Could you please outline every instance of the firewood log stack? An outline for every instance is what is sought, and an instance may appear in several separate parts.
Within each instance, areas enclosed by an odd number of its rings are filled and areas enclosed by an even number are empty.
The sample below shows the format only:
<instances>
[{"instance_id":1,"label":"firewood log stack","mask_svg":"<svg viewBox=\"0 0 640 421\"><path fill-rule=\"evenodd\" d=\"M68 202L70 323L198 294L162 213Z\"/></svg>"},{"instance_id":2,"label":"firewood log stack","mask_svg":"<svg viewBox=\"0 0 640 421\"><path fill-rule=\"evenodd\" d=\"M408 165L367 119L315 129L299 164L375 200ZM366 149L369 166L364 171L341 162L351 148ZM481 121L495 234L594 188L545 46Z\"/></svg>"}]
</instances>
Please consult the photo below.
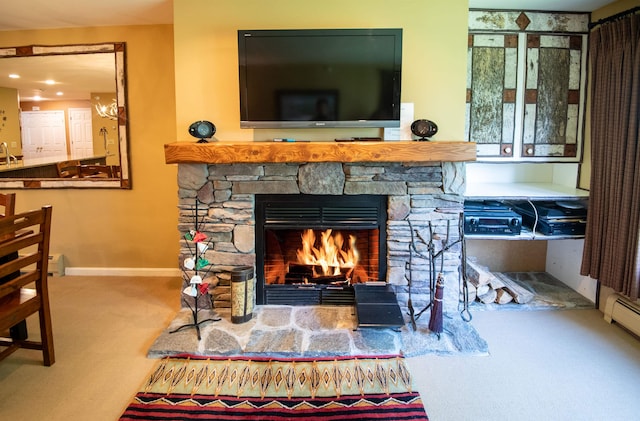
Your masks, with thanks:
<instances>
[{"instance_id":1,"label":"firewood log stack","mask_svg":"<svg viewBox=\"0 0 640 421\"><path fill-rule=\"evenodd\" d=\"M466 267L469 295L469 301L479 301L486 304L490 303L505 304L512 302L519 304L526 304L533 300L534 294L514 281L502 273L496 272L491 272L487 269L476 263L467 259Z\"/></svg>"}]
</instances>

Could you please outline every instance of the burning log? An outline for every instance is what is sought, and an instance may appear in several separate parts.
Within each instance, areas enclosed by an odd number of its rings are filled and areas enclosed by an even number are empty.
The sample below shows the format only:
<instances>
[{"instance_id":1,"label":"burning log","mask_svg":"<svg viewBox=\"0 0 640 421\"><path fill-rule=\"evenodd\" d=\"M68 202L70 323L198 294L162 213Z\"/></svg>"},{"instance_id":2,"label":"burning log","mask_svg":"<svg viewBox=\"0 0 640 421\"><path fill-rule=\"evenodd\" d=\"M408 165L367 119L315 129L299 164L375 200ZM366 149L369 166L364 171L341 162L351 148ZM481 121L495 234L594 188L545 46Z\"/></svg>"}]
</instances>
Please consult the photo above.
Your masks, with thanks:
<instances>
[{"instance_id":1,"label":"burning log","mask_svg":"<svg viewBox=\"0 0 640 421\"><path fill-rule=\"evenodd\" d=\"M337 275L323 275L321 266L296 263L289 263L289 271L285 276L285 283L290 284L300 284L305 283L314 284L329 285L346 284L348 280L345 273L340 273Z\"/></svg>"},{"instance_id":2,"label":"burning log","mask_svg":"<svg viewBox=\"0 0 640 421\"><path fill-rule=\"evenodd\" d=\"M356 237L352 235L344 235L339 232L334 232L330 229L317 233L312 229L304 229L301 235L301 247L296 249L295 253L291 253L289 249L282 250L281 244L272 232L267 239L271 250L265 259L264 272L268 284L325 285L331 285L341 287L370 281L370 276L366 269L359 263L359 254L356 248ZM287 237L290 243L293 238Z\"/></svg>"},{"instance_id":3,"label":"burning log","mask_svg":"<svg viewBox=\"0 0 640 421\"><path fill-rule=\"evenodd\" d=\"M305 264L293 263L289 263L288 266L288 274L304 275L309 277L313 277L314 272L314 268L313 265Z\"/></svg>"}]
</instances>

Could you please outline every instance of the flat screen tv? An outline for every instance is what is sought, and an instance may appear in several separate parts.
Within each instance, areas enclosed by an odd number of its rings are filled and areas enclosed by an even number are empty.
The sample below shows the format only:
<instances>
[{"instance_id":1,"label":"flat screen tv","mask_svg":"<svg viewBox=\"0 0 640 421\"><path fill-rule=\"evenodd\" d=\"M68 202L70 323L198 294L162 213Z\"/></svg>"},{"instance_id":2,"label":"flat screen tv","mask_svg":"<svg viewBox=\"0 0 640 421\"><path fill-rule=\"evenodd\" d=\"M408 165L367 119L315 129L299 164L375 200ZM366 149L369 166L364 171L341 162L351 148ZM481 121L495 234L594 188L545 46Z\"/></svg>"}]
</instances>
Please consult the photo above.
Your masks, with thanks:
<instances>
[{"instance_id":1,"label":"flat screen tv","mask_svg":"<svg viewBox=\"0 0 640 421\"><path fill-rule=\"evenodd\" d=\"M238 30L240 109L242 128L298 128L321 127L399 127L400 116L402 47L402 29L312 29L308 30Z\"/></svg>"}]
</instances>

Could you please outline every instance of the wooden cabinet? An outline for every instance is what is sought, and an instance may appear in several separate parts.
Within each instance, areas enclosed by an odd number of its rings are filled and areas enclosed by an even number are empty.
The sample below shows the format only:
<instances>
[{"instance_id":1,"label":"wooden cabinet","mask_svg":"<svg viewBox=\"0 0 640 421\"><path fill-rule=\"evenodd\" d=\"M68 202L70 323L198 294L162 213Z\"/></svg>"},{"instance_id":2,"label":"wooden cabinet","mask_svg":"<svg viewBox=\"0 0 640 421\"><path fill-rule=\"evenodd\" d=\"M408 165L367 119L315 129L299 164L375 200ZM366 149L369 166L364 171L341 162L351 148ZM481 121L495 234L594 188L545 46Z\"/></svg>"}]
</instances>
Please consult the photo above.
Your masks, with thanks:
<instances>
[{"instance_id":1,"label":"wooden cabinet","mask_svg":"<svg viewBox=\"0 0 640 421\"><path fill-rule=\"evenodd\" d=\"M469 17L466 140L477 143L477 159L487 161L538 161L579 162L581 158L584 115L589 13L568 13L470 10Z\"/></svg>"}]
</instances>

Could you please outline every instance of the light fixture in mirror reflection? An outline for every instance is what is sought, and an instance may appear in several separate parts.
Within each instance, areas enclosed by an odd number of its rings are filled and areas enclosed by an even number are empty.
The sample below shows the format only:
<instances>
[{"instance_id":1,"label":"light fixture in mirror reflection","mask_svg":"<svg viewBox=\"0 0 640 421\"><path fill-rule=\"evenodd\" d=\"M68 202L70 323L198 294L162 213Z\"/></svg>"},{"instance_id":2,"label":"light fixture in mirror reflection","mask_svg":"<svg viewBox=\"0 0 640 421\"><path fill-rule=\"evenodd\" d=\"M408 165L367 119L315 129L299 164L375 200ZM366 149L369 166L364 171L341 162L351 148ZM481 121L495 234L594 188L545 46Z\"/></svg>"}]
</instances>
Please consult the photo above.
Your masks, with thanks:
<instances>
[{"instance_id":1,"label":"light fixture in mirror reflection","mask_svg":"<svg viewBox=\"0 0 640 421\"><path fill-rule=\"evenodd\" d=\"M103 118L107 118L113 120L118 120L118 106L117 102L114 98L111 104L105 105L98 101L95 105L95 109L98 115Z\"/></svg>"},{"instance_id":2,"label":"light fixture in mirror reflection","mask_svg":"<svg viewBox=\"0 0 640 421\"><path fill-rule=\"evenodd\" d=\"M0 188L131 188L129 157L126 82L126 65L125 42L46 46L0 47L0 143L7 142L7 151L0 150ZM58 162L78 160L81 165L104 165L114 170L106 177L61 177L57 170ZM18 158L17 162L4 158L4 153ZM9 73L20 76L9 79ZM34 92L38 93L41 98L34 98Z\"/></svg>"}]
</instances>

